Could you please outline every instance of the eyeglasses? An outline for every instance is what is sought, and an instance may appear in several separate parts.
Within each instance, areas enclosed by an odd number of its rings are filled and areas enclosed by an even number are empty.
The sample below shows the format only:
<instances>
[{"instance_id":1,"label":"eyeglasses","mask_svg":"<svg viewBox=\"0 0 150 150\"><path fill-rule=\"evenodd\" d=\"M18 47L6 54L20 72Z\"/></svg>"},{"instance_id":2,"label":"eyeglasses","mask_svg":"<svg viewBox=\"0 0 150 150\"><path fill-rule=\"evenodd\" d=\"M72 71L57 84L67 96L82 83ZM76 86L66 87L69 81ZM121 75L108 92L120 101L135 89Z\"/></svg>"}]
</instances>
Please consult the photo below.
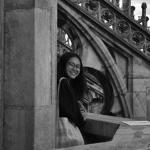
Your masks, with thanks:
<instances>
[{"instance_id":1,"label":"eyeglasses","mask_svg":"<svg viewBox=\"0 0 150 150\"><path fill-rule=\"evenodd\" d=\"M76 64L72 62L70 62L66 63L72 68L80 69L80 64Z\"/></svg>"}]
</instances>

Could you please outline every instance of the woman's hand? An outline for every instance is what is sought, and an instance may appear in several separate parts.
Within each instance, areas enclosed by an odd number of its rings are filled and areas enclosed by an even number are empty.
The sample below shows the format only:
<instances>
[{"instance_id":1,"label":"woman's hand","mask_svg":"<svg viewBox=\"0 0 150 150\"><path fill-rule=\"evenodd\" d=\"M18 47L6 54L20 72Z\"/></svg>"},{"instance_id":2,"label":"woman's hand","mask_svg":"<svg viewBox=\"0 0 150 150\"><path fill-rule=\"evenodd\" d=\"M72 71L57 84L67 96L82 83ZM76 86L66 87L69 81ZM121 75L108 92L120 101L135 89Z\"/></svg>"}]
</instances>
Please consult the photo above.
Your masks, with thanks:
<instances>
[{"instance_id":1,"label":"woman's hand","mask_svg":"<svg viewBox=\"0 0 150 150\"><path fill-rule=\"evenodd\" d=\"M81 101L78 101L79 107L80 107L80 111L83 117L84 121L87 119L87 111L85 107L84 106Z\"/></svg>"},{"instance_id":2,"label":"woman's hand","mask_svg":"<svg viewBox=\"0 0 150 150\"><path fill-rule=\"evenodd\" d=\"M81 112L81 113L85 122L86 118L87 120L87 112Z\"/></svg>"}]
</instances>

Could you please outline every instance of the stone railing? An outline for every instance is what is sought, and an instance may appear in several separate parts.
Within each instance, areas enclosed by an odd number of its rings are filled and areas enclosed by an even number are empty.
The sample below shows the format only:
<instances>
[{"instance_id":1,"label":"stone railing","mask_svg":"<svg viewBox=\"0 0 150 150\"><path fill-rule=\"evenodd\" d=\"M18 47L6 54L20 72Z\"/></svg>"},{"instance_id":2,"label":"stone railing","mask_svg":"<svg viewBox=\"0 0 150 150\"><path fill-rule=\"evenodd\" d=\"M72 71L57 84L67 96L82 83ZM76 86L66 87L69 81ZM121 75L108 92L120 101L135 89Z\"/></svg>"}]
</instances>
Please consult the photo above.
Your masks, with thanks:
<instances>
[{"instance_id":1,"label":"stone railing","mask_svg":"<svg viewBox=\"0 0 150 150\"><path fill-rule=\"evenodd\" d=\"M100 115L89 113L88 113L86 118L85 125L85 145L69 147L70 148L62 148L60 149L62 150L149 150L150 148L150 126L148 125L135 125L134 121L136 121L127 118L123 118L110 116ZM133 123L134 123L134 125L129 125L123 122L125 121L129 121ZM59 149L57 149L57 150L61 150Z\"/></svg>"},{"instance_id":2,"label":"stone railing","mask_svg":"<svg viewBox=\"0 0 150 150\"><path fill-rule=\"evenodd\" d=\"M102 0L66 0L72 2L77 5L77 7L81 9L86 13L91 16L99 22L102 23L110 30L116 35L120 38L127 42L127 44L131 45L132 46L147 56L150 56L150 31L145 28L139 23L133 19L133 17L128 15L122 11L120 9L118 5L112 5L112 2L111 2L107 0L100 1Z\"/></svg>"}]
</instances>

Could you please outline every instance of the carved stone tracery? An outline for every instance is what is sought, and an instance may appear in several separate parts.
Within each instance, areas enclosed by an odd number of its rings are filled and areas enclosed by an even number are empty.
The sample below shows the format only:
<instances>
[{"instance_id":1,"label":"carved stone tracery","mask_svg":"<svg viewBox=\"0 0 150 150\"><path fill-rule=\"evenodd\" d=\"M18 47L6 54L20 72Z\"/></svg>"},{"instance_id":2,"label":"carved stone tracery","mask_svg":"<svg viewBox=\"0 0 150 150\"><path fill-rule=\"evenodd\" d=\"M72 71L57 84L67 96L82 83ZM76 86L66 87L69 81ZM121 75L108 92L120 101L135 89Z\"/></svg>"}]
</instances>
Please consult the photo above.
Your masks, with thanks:
<instances>
[{"instance_id":1,"label":"carved stone tracery","mask_svg":"<svg viewBox=\"0 0 150 150\"><path fill-rule=\"evenodd\" d=\"M85 92L85 96L82 100L83 105L84 105L88 112L95 113L100 113L105 114L109 113L114 101L113 96L113 89L112 91L110 82L101 72L97 70L92 68L84 67L84 73L85 79L87 83L87 89ZM57 43L57 60L59 61L60 56L67 52L71 52L76 53L82 58L82 45L80 40L80 36L78 36L78 30L77 30L72 22L67 19L69 18L65 18L65 15L60 15L60 13L59 12L60 17L58 19L58 24ZM107 82L105 84L104 78ZM108 84L110 85L108 86L107 84ZM73 28L73 32L72 30ZM103 81L102 79L103 77Z\"/></svg>"},{"instance_id":2,"label":"carved stone tracery","mask_svg":"<svg viewBox=\"0 0 150 150\"><path fill-rule=\"evenodd\" d=\"M135 19L130 19L128 15L123 12L126 15L124 15L119 11L121 10L118 6L119 1L116 1L114 4L114 1L106 0L100 1L102 0L68 0L73 2L83 9L85 12L92 16L93 16L93 18L107 26L109 31L110 29L116 34L114 35L118 34L119 38L121 38L133 46L138 50L148 56L147 54L147 50L149 50L147 46L150 42L150 35L148 35L149 32L148 29L146 34L145 31L143 31L144 26L143 26L137 23L139 22L134 20ZM135 17L134 16L133 11L131 14L131 18ZM111 5L115 5L117 7L111 7ZM144 39L149 39L147 40ZM142 48L142 52L141 50Z\"/></svg>"},{"instance_id":3,"label":"carved stone tracery","mask_svg":"<svg viewBox=\"0 0 150 150\"><path fill-rule=\"evenodd\" d=\"M128 24L129 23L124 20L119 20L121 21L118 21L116 28L117 32L120 34L129 34L130 30L130 25Z\"/></svg>"},{"instance_id":4,"label":"carved stone tracery","mask_svg":"<svg viewBox=\"0 0 150 150\"><path fill-rule=\"evenodd\" d=\"M103 22L104 23L108 25L112 25L114 21L114 14L108 9L104 9L103 11L102 9L101 18L101 19Z\"/></svg>"},{"instance_id":5,"label":"carved stone tracery","mask_svg":"<svg viewBox=\"0 0 150 150\"><path fill-rule=\"evenodd\" d=\"M145 39L143 34L141 32L135 31L137 32L134 32L132 36L132 40L136 45L137 46L144 44Z\"/></svg>"},{"instance_id":6,"label":"carved stone tracery","mask_svg":"<svg viewBox=\"0 0 150 150\"><path fill-rule=\"evenodd\" d=\"M97 11L99 7L99 3L98 0L89 0L89 3L88 4L90 9L96 11Z\"/></svg>"}]
</instances>

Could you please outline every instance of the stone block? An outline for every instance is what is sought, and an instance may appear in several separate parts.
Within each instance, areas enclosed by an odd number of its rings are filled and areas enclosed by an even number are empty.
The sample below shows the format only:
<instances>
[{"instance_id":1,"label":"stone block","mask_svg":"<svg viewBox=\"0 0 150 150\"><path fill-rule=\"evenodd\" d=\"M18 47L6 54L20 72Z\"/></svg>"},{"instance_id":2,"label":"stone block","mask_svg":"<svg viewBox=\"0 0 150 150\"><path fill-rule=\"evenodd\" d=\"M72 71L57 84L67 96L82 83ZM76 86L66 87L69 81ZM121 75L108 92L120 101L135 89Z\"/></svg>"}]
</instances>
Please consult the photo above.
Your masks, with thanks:
<instances>
[{"instance_id":1,"label":"stone block","mask_svg":"<svg viewBox=\"0 0 150 150\"><path fill-rule=\"evenodd\" d=\"M20 150L18 149L22 150L31 149L30 144L28 143L33 143L33 119L30 119L30 121L28 121L28 118L35 117L32 115L34 115L33 113L29 115L28 116L26 110L14 108L8 108L6 109L5 110L5 119L4 124L5 122L4 131L4 149L7 150ZM27 143L27 141L28 140L31 142ZM30 132L26 131L29 130L30 130Z\"/></svg>"},{"instance_id":2,"label":"stone block","mask_svg":"<svg viewBox=\"0 0 150 150\"><path fill-rule=\"evenodd\" d=\"M49 147L54 147L55 141L55 135L54 137L57 128L56 121L56 113L55 106L53 105L50 106L52 107L35 108L34 128L34 148L40 150L47 150L51 148Z\"/></svg>"},{"instance_id":3,"label":"stone block","mask_svg":"<svg viewBox=\"0 0 150 150\"><path fill-rule=\"evenodd\" d=\"M5 0L4 3L6 12L7 11L19 9L30 9L34 7L34 0Z\"/></svg>"},{"instance_id":4,"label":"stone block","mask_svg":"<svg viewBox=\"0 0 150 150\"><path fill-rule=\"evenodd\" d=\"M25 108L21 108L16 106L12 107L12 106L7 107L5 111L5 115L4 138L4 146L5 150L29 150L34 148L40 150L46 149L50 149L50 147L55 143L49 142L53 137L54 139L55 129L52 127L56 126L55 121L55 111L55 106L52 105L51 107L38 107L31 109Z\"/></svg>"},{"instance_id":5,"label":"stone block","mask_svg":"<svg viewBox=\"0 0 150 150\"><path fill-rule=\"evenodd\" d=\"M6 101L6 105L33 106L41 106L50 105L50 97L51 85L50 87L51 69L55 72L55 68L50 67L52 59L51 54L50 47L54 47L56 44L54 43L50 46L50 24L49 20L50 16L46 11L38 9L33 10L15 10L12 12L6 12L6 24L5 22L6 31L5 39L6 47L5 63L6 65L5 69L6 89L5 95ZM35 22L32 21L35 20Z\"/></svg>"},{"instance_id":6,"label":"stone block","mask_svg":"<svg viewBox=\"0 0 150 150\"><path fill-rule=\"evenodd\" d=\"M142 119L145 119L147 118L147 114L146 101L146 93L144 92L134 92L133 95L133 110L134 118L140 119L144 118Z\"/></svg>"},{"instance_id":7,"label":"stone block","mask_svg":"<svg viewBox=\"0 0 150 150\"><path fill-rule=\"evenodd\" d=\"M116 57L116 62L118 67L122 73L123 77L125 78L127 74L128 60L126 57L118 53L116 53L115 57L116 55L115 59Z\"/></svg>"},{"instance_id":8,"label":"stone block","mask_svg":"<svg viewBox=\"0 0 150 150\"><path fill-rule=\"evenodd\" d=\"M138 58L135 57L133 63L133 78L150 78L150 70L149 65L145 63L142 59Z\"/></svg>"},{"instance_id":9,"label":"stone block","mask_svg":"<svg viewBox=\"0 0 150 150\"><path fill-rule=\"evenodd\" d=\"M92 45L86 44L88 43L84 38L80 39L82 40L83 48L82 56L83 64L83 65L88 67L95 68L95 69L100 71L104 71L104 67L102 63L99 59L98 57L91 46Z\"/></svg>"},{"instance_id":10,"label":"stone block","mask_svg":"<svg viewBox=\"0 0 150 150\"><path fill-rule=\"evenodd\" d=\"M149 87L150 87L150 79L133 79L133 91L138 92L146 92L146 88Z\"/></svg>"},{"instance_id":11,"label":"stone block","mask_svg":"<svg viewBox=\"0 0 150 150\"><path fill-rule=\"evenodd\" d=\"M57 105L52 105L53 100L56 104L56 95L55 91L56 83L56 69L57 37L57 16L57 1L53 0L5 0L5 25L4 23L5 34L4 38L5 44L5 56L4 60L5 68L5 106L3 120L4 118L4 133L3 131L4 139L4 150L29 150L34 149L38 150L49 149L54 148L55 142L55 132L56 126L55 122L56 116L55 110Z\"/></svg>"},{"instance_id":12,"label":"stone block","mask_svg":"<svg viewBox=\"0 0 150 150\"><path fill-rule=\"evenodd\" d=\"M121 103L119 100L119 98L120 97L116 96L114 98L114 103L111 109L111 112L116 113L120 112L121 110L122 112Z\"/></svg>"},{"instance_id":13,"label":"stone block","mask_svg":"<svg viewBox=\"0 0 150 150\"><path fill-rule=\"evenodd\" d=\"M53 4L53 7L56 7L56 3L54 3L52 2L54 1L46 0L7 0L3 1L5 2L5 10L8 11L19 9L28 9L26 10L31 9L38 8L43 9L50 10L50 7L48 7L52 4ZM55 4L55 6L54 5Z\"/></svg>"},{"instance_id":14,"label":"stone block","mask_svg":"<svg viewBox=\"0 0 150 150\"><path fill-rule=\"evenodd\" d=\"M34 25L32 19L33 21L33 11L29 11L23 10L19 11L18 9L18 11L8 12L6 14L5 21L6 19L5 26L6 33L5 36L5 81L6 79L5 86L6 89L5 94L5 103L11 105L33 105L34 93L33 88L34 90L34 59L33 55L34 45Z\"/></svg>"}]
</instances>

